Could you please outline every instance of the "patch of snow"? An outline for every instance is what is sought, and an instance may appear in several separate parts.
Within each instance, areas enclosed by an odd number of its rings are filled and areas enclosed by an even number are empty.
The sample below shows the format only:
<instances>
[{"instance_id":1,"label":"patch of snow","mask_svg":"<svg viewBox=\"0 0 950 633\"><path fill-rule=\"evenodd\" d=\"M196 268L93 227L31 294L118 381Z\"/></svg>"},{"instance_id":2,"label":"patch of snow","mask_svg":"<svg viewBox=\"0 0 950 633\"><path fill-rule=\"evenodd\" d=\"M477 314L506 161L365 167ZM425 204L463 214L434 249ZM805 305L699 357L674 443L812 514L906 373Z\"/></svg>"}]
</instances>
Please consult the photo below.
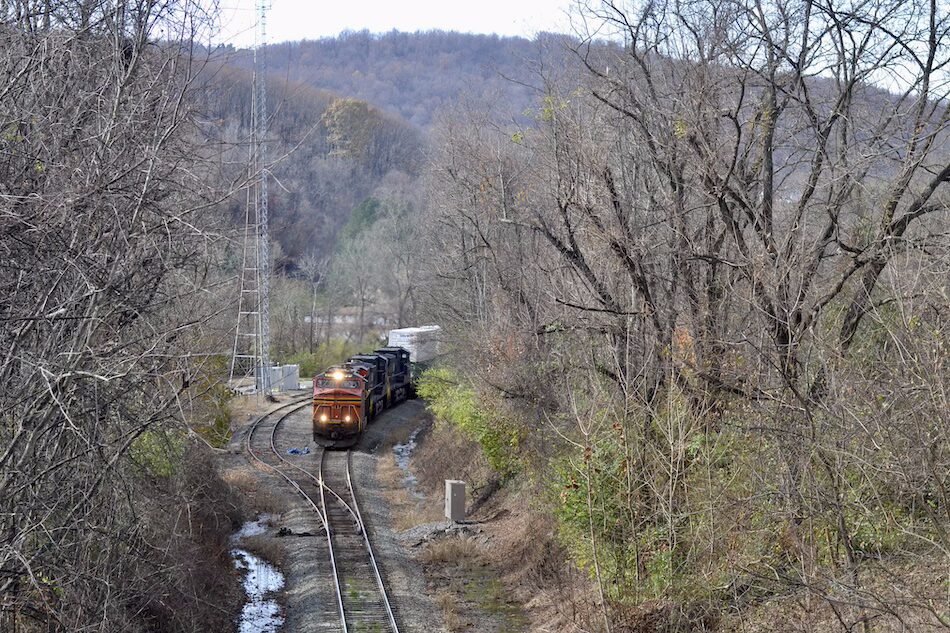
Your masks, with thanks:
<instances>
[{"instance_id":1,"label":"patch of snow","mask_svg":"<svg viewBox=\"0 0 950 633\"><path fill-rule=\"evenodd\" d=\"M239 619L238 628L239 633L276 633L285 621L277 601L270 596L284 588L284 575L272 565L248 551L239 548L235 548L230 551L236 569L244 572L243 586L247 599ZM245 537L260 535L264 533L271 518L267 515L262 515L255 521L246 522L232 538L232 544Z\"/></svg>"},{"instance_id":2,"label":"patch of snow","mask_svg":"<svg viewBox=\"0 0 950 633\"><path fill-rule=\"evenodd\" d=\"M239 531L232 535L231 542L235 543L241 539L247 537L256 536L265 533L269 524L273 523L275 516L268 514L262 514L254 521L249 521L244 523Z\"/></svg>"}]
</instances>

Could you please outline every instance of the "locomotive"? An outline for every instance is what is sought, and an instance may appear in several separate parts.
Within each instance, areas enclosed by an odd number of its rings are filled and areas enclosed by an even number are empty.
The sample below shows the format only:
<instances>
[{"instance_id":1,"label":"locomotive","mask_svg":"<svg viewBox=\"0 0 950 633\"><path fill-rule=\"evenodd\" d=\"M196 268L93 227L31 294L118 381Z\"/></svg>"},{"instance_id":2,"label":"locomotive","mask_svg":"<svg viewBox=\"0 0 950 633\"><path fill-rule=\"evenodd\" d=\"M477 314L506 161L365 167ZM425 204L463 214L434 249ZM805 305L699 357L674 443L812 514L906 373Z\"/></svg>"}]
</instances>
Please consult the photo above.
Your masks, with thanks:
<instances>
[{"instance_id":1,"label":"locomotive","mask_svg":"<svg viewBox=\"0 0 950 633\"><path fill-rule=\"evenodd\" d=\"M410 352L406 348L389 346L377 349L370 353L354 355L343 363L329 368L314 378L312 419L314 442L329 447L348 447L356 443L368 423L385 410L413 396L414 392L411 371Z\"/></svg>"}]
</instances>

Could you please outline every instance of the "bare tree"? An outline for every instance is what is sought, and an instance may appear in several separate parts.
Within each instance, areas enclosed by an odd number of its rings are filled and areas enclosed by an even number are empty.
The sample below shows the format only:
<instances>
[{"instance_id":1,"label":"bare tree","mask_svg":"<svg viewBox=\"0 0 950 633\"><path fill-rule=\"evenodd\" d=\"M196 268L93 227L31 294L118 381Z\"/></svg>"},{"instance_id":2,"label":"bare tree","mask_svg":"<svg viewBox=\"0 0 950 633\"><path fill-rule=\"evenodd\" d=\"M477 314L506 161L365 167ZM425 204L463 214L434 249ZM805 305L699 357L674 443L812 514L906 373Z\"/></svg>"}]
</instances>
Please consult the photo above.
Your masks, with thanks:
<instances>
[{"instance_id":1,"label":"bare tree","mask_svg":"<svg viewBox=\"0 0 950 633\"><path fill-rule=\"evenodd\" d=\"M332 261L333 278L348 299L358 307L357 324L357 343L361 343L364 339L366 327L366 308L376 295L376 284L375 276L377 272L378 246L366 240L354 239L343 244L340 251Z\"/></svg>"},{"instance_id":2,"label":"bare tree","mask_svg":"<svg viewBox=\"0 0 950 633\"><path fill-rule=\"evenodd\" d=\"M309 283L311 294L309 322L308 349L311 354L315 352L315 331L317 316L317 304L320 285L325 282L325 278L329 269L329 257L320 258L312 251L300 262L300 269Z\"/></svg>"},{"instance_id":3,"label":"bare tree","mask_svg":"<svg viewBox=\"0 0 950 633\"><path fill-rule=\"evenodd\" d=\"M378 289L381 302L388 306L387 311L394 320L397 328L409 325L414 313L414 292L422 263L417 256L415 242L419 235L418 227L413 214L407 203L391 199L385 201L383 215L360 240L364 251L373 253L373 283Z\"/></svg>"},{"instance_id":4,"label":"bare tree","mask_svg":"<svg viewBox=\"0 0 950 633\"><path fill-rule=\"evenodd\" d=\"M201 496L214 481L206 473L200 487L187 484L175 470L188 446L179 408L203 346L201 326L214 314L206 293L213 280L208 222L215 204L231 190L217 192L207 184L214 150L203 144L191 97L203 67L198 43L205 28L205 15L189 2L76 2L0 2L0 337L2 341L0 423L0 627L5 630L82 631L153 630L159 621L166 630L206 630L228 625L228 614L205 608L200 594L220 581L182 572L182 561L204 560L182 540L218 520ZM208 549L227 544L208 541Z\"/></svg>"},{"instance_id":5,"label":"bare tree","mask_svg":"<svg viewBox=\"0 0 950 633\"><path fill-rule=\"evenodd\" d=\"M474 366L468 377L525 414L541 401L563 414L574 409L552 385L566 375L571 384L592 384L590 410L612 416L621 430L626 493L606 495L628 526L590 531L591 546L626 557L616 572L616 582L634 584L628 595L680 600L697 574L716 566L726 587L746 587L719 598L741 613L743 592L801 591L809 622L828 615L842 630L873 629L876 622L941 625L936 595L899 569L899 552L922 562L945 556L946 520L920 504L942 496L943 482L920 475L913 495L881 493L904 480L905 463L927 473L939 469L948 448L932 422L906 413L919 405L945 419L921 394L941 393L941 378L921 378L920 390L896 388L889 364L920 375L918 356L907 354L910 323L928 322L932 332L946 332L947 219L948 139L948 14L938 3L877 1L855 5L802 2L581 3L582 43L574 49L587 74L583 79L542 63L534 125L500 130L478 114L443 124L432 182L425 309L447 326ZM729 523L722 509L725 498L734 512L767 518L758 547L782 554L734 566L727 544L748 534L739 526L707 531L706 523ZM717 609L683 603L669 613L671 626L707 626ZM895 432L867 426L868 415L880 420L875 390L884 395ZM908 437L926 438L936 458L925 467L910 451ZM892 578L893 595L879 591L882 576ZM635 568L632 580L619 569Z\"/></svg>"}]
</instances>

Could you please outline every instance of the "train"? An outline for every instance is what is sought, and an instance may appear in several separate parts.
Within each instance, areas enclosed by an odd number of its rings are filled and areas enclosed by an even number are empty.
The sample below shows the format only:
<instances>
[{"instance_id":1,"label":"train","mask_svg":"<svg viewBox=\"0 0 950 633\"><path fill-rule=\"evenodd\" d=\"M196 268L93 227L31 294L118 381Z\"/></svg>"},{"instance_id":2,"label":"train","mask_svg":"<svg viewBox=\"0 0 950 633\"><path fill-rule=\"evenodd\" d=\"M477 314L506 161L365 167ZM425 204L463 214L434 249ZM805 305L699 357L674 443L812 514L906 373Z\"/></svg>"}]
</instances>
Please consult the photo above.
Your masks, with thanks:
<instances>
[{"instance_id":1,"label":"train","mask_svg":"<svg viewBox=\"0 0 950 633\"><path fill-rule=\"evenodd\" d=\"M410 349L397 346L389 346L376 349L370 353L354 355L341 364L332 366L314 378L312 416L314 442L329 448L344 448L352 446L357 442L370 421L386 410L415 396Z\"/></svg>"}]
</instances>

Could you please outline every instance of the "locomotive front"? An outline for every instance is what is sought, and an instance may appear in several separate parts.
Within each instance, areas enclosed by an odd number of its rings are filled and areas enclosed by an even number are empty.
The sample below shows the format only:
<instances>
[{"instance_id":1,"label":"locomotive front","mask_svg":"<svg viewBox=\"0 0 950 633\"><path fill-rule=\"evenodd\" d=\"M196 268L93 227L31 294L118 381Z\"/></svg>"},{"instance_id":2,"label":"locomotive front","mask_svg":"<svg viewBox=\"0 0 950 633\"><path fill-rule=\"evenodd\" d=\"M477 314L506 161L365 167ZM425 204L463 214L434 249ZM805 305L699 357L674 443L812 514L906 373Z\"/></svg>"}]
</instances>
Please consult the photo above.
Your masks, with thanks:
<instances>
[{"instance_id":1,"label":"locomotive front","mask_svg":"<svg viewBox=\"0 0 950 633\"><path fill-rule=\"evenodd\" d=\"M314 378L313 409L313 435L315 441L330 441L340 445L355 443L363 430L366 421L365 400L365 379L352 369L341 367L333 367Z\"/></svg>"}]
</instances>

